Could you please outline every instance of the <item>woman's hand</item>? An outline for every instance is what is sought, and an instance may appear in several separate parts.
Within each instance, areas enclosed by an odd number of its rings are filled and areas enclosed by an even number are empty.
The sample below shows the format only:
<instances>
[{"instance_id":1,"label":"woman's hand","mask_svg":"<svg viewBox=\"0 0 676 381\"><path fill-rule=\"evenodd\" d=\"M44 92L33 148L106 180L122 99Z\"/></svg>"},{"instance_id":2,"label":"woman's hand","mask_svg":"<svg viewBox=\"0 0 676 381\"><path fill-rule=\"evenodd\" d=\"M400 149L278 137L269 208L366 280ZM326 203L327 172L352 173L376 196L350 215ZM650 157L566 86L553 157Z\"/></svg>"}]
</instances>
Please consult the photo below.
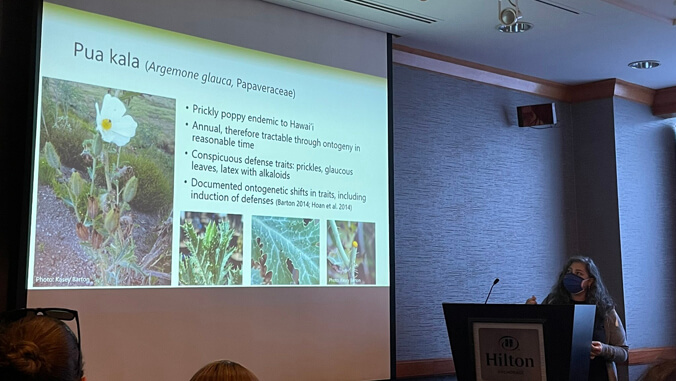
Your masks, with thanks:
<instances>
[{"instance_id":1,"label":"woman's hand","mask_svg":"<svg viewBox=\"0 0 676 381\"><path fill-rule=\"evenodd\" d=\"M530 304L533 305L537 304L537 300L535 295L534 295L527 299L526 304Z\"/></svg>"},{"instance_id":2,"label":"woman's hand","mask_svg":"<svg viewBox=\"0 0 676 381\"><path fill-rule=\"evenodd\" d=\"M602 343L598 341L592 341L591 346L591 351L590 358L593 359L597 356L601 354L603 347L603 343Z\"/></svg>"}]
</instances>

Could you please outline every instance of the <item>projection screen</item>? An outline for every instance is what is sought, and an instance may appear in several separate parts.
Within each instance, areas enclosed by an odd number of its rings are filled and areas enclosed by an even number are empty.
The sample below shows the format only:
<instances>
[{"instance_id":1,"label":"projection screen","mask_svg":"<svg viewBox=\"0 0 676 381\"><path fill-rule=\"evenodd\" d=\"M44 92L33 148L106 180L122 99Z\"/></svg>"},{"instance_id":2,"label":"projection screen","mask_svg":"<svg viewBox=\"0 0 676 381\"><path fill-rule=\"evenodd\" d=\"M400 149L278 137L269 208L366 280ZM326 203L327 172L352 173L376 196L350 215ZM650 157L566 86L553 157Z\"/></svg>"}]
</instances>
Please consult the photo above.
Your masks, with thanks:
<instances>
[{"instance_id":1,"label":"projection screen","mask_svg":"<svg viewBox=\"0 0 676 381\"><path fill-rule=\"evenodd\" d=\"M390 150L388 111L388 36L383 33L254 0L208 1L60 1L43 4L39 57L28 274L28 305L68 307L80 311L85 374L92 380L186 380L203 365L219 358L241 362L264 380L383 380L391 377Z\"/></svg>"}]
</instances>

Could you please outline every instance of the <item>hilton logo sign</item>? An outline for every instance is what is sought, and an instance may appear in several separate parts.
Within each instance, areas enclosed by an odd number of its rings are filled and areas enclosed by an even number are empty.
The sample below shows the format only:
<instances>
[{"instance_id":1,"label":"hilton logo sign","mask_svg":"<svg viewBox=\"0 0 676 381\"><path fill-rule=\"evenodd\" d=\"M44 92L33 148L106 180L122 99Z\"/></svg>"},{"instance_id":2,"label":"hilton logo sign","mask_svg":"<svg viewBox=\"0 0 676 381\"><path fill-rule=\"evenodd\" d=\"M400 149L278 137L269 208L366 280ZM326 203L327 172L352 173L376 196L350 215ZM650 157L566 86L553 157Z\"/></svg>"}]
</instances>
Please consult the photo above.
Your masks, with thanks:
<instances>
[{"instance_id":1,"label":"hilton logo sign","mask_svg":"<svg viewBox=\"0 0 676 381\"><path fill-rule=\"evenodd\" d=\"M515 350L519 347L519 343L517 339L513 337L509 336L505 336L501 338L499 342L501 347L506 350L510 351Z\"/></svg>"},{"instance_id":2,"label":"hilton logo sign","mask_svg":"<svg viewBox=\"0 0 676 381\"><path fill-rule=\"evenodd\" d=\"M542 328L541 324L499 323L484 323L474 322L473 327L475 350L475 363L477 380L484 381L542 381L546 380L546 374Z\"/></svg>"},{"instance_id":3,"label":"hilton logo sign","mask_svg":"<svg viewBox=\"0 0 676 381\"><path fill-rule=\"evenodd\" d=\"M508 367L525 368L533 368L535 363L534 358L528 358L516 357L511 354L498 352L500 353L486 353L485 362L486 366ZM519 342L515 337L509 336L500 337L499 343L501 348L506 351L513 351L519 348Z\"/></svg>"}]
</instances>

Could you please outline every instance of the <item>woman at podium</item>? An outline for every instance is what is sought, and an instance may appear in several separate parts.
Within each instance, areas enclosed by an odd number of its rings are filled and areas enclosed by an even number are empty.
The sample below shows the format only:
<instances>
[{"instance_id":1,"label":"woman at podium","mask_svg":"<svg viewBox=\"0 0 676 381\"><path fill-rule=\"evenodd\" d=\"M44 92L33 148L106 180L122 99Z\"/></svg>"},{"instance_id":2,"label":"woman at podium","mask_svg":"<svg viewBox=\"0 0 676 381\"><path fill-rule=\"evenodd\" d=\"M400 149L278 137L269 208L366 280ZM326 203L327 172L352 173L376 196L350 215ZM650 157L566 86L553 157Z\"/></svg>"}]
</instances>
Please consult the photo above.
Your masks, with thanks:
<instances>
[{"instance_id":1,"label":"woman at podium","mask_svg":"<svg viewBox=\"0 0 676 381\"><path fill-rule=\"evenodd\" d=\"M628 349L624 327L614 307L614 303L602 281L599 270L591 258L585 257L572 257L567 261L557 279L548 296L543 300L542 304L591 304L596 305L596 313L590 353L591 360L590 365L589 381L617 381L617 370L615 364L626 361L628 356ZM526 304L537 304L536 296L533 296L527 300Z\"/></svg>"}]
</instances>

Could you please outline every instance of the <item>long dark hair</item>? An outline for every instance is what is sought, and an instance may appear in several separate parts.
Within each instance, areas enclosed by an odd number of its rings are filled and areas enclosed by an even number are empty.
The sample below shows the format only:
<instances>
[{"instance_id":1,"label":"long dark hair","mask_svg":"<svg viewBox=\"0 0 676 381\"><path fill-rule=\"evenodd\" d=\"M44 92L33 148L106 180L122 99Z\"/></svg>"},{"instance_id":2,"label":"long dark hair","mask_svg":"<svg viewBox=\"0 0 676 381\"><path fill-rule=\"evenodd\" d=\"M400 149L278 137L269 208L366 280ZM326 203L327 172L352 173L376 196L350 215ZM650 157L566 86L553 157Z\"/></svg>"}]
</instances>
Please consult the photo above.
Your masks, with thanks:
<instances>
[{"instance_id":1,"label":"long dark hair","mask_svg":"<svg viewBox=\"0 0 676 381\"><path fill-rule=\"evenodd\" d=\"M11 323L0 332L0 378L12 380L27 380L79 381L83 374L82 364L77 339L65 323L59 320L45 316L30 316Z\"/></svg>"},{"instance_id":2,"label":"long dark hair","mask_svg":"<svg viewBox=\"0 0 676 381\"><path fill-rule=\"evenodd\" d=\"M568 272L571 265L576 262L584 264L589 275L594 281L587 291L584 303L597 305L596 314L601 317L604 317L614 309L615 305L602 280L599 270L591 258L582 256L576 256L570 258L563 267L554 286L552 288L544 303L551 304L574 304L570 292L567 291L563 284L563 279Z\"/></svg>"}]
</instances>

